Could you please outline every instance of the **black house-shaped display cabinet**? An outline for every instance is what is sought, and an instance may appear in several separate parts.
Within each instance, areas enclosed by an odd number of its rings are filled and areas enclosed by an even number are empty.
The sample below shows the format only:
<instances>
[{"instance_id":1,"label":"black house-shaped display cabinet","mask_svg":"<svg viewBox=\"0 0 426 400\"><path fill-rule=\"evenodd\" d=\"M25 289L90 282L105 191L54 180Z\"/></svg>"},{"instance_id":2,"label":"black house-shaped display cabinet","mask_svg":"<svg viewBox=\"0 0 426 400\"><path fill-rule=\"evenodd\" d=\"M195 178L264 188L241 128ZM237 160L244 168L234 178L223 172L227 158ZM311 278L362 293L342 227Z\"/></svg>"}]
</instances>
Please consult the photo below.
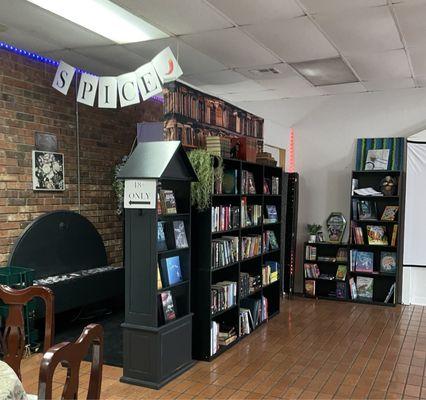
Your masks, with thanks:
<instances>
[{"instance_id":1,"label":"black house-shaped display cabinet","mask_svg":"<svg viewBox=\"0 0 426 400\"><path fill-rule=\"evenodd\" d=\"M120 171L119 178L124 179L126 187L125 196L125 321L122 325L123 331L123 382L150 387L158 389L193 365L192 356L192 314L190 310L191 239L190 234L191 213L190 194L190 181L196 181L197 177L179 141L140 143ZM136 186L141 188L139 194L132 193L130 188Z\"/></svg>"}]
</instances>

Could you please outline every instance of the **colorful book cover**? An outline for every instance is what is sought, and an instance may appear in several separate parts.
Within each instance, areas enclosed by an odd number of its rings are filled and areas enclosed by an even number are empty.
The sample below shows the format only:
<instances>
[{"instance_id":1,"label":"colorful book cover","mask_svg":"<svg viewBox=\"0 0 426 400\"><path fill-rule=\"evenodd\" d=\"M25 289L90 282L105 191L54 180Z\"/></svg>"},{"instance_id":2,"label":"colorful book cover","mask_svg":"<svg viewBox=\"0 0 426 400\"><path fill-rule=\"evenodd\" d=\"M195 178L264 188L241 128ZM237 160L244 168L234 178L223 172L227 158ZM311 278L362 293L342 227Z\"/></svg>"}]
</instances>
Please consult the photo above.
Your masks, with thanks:
<instances>
[{"instance_id":1,"label":"colorful book cover","mask_svg":"<svg viewBox=\"0 0 426 400\"><path fill-rule=\"evenodd\" d=\"M397 262L396 253L394 252L381 252L380 271L384 273L392 273L392 274L396 273L397 267Z\"/></svg>"},{"instance_id":2,"label":"colorful book cover","mask_svg":"<svg viewBox=\"0 0 426 400\"><path fill-rule=\"evenodd\" d=\"M346 282L342 282L338 281L337 283L336 281L336 297L340 299L346 299L347 297L347 287Z\"/></svg>"},{"instance_id":3,"label":"colorful book cover","mask_svg":"<svg viewBox=\"0 0 426 400\"><path fill-rule=\"evenodd\" d=\"M165 232L164 227L164 222L157 222L157 251L163 251L168 249L166 242Z\"/></svg>"},{"instance_id":4,"label":"colorful book cover","mask_svg":"<svg viewBox=\"0 0 426 400\"><path fill-rule=\"evenodd\" d=\"M370 277L366 277L358 276L356 282L357 293L359 298L365 300L369 300L371 301L373 297L373 285L374 279Z\"/></svg>"},{"instance_id":5,"label":"colorful book cover","mask_svg":"<svg viewBox=\"0 0 426 400\"><path fill-rule=\"evenodd\" d=\"M277 210L275 205L266 205L267 216L268 222L274 222L278 221L278 217Z\"/></svg>"},{"instance_id":6,"label":"colorful book cover","mask_svg":"<svg viewBox=\"0 0 426 400\"><path fill-rule=\"evenodd\" d=\"M313 280L306 280L305 283L305 292L306 296L313 297L315 297L315 286L316 282Z\"/></svg>"},{"instance_id":7,"label":"colorful book cover","mask_svg":"<svg viewBox=\"0 0 426 400\"><path fill-rule=\"evenodd\" d=\"M162 260L163 273L167 278L167 282L169 286L178 283L182 281L182 276L180 264L180 260L179 256L172 256L174 257L169 257Z\"/></svg>"},{"instance_id":8,"label":"colorful book cover","mask_svg":"<svg viewBox=\"0 0 426 400\"><path fill-rule=\"evenodd\" d=\"M365 272L372 273L373 271L373 267L374 253L372 252L357 251L356 253L355 266L355 271L360 272Z\"/></svg>"},{"instance_id":9,"label":"colorful book cover","mask_svg":"<svg viewBox=\"0 0 426 400\"><path fill-rule=\"evenodd\" d=\"M347 272L347 267L344 265L339 265L337 269L336 275L336 279L341 281L345 281Z\"/></svg>"},{"instance_id":10,"label":"colorful book cover","mask_svg":"<svg viewBox=\"0 0 426 400\"><path fill-rule=\"evenodd\" d=\"M376 206L375 202L367 200L361 200L357 202L358 210L358 219L361 220L373 220L377 219L377 213Z\"/></svg>"},{"instance_id":11,"label":"colorful book cover","mask_svg":"<svg viewBox=\"0 0 426 400\"><path fill-rule=\"evenodd\" d=\"M180 220L175 220L177 221L173 221L174 234L175 240L175 247L178 248L184 248L188 247L188 244L186 235L184 222Z\"/></svg>"},{"instance_id":12,"label":"colorful book cover","mask_svg":"<svg viewBox=\"0 0 426 400\"><path fill-rule=\"evenodd\" d=\"M386 206L381 217L381 220L384 221L395 221L396 215L399 209L399 206L393 206L387 205L389 206Z\"/></svg>"},{"instance_id":13,"label":"colorful book cover","mask_svg":"<svg viewBox=\"0 0 426 400\"><path fill-rule=\"evenodd\" d=\"M354 278L350 278L349 280L349 284L351 296L352 301L353 300L357 299L358 295L357 293L357 289Z\"/></svg>"},{"instance_id":14,"label":"colorful book cover","mask_svg":"<svg viewBox=\"0 0 426 400\"><path fill-rule=\"evenodd\" d=\"M163 314L165 322L168 322L173 320L176 319L176 315L174 305L173 299L172 295L170 291L165 291L160 294L162 306Z\"/></svg>"},{"instance_id":15,"label":"colorful book cover","mask_svg":"<svg viewBox=\"0 0 426 400\"><path fill-rule=\"evenodd\" d=\"M386 236L386 230L384 226L369 225L368 224L366 228L367 230L368 244L371 245L388 245L388 240Z\"/></svg>"}]
</instances>

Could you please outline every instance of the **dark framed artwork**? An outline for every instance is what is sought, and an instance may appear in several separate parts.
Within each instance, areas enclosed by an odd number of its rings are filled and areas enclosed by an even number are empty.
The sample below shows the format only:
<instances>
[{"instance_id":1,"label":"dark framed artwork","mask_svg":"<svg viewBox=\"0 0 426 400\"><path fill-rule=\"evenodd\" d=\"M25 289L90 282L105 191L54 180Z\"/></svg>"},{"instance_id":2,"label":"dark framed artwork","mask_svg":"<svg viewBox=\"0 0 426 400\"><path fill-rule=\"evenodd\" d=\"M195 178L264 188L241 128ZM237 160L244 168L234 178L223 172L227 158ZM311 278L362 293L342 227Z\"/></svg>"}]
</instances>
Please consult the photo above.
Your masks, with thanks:
<instances>
[{"instance_id":1,"label":"dark framed artwork","mask_svg":"<svg viewBox=\"0 0 426 400\"><path fill-rule=\"evenodd\" d=\"M34 150L32 154L33 190L40 191L65 191L64 170L64 155L60 153L45 151Z\"/></svg>"}]
</instances>

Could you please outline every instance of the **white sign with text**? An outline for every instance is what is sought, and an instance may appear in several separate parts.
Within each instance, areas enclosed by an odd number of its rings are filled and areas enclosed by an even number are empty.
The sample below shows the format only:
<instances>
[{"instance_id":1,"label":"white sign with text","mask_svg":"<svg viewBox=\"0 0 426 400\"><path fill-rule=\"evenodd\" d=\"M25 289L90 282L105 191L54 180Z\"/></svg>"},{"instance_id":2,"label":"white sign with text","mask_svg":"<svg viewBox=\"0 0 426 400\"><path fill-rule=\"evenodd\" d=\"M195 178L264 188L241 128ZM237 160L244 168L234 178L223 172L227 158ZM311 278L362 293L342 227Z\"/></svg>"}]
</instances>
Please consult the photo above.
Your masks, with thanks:
<instances>
[{"instance_id":1,"label":"white sign with text","mask_svg":"<svg viewBox=\"0 0 426 400\"><path fill-rule=\"evenodd\" d=\"M152 209L156 208L156 188L157 184L156 180L152 179L138 179L136 180L125 180L124 201L124 208L147 209Z\"/></svg>"}]
</instances>

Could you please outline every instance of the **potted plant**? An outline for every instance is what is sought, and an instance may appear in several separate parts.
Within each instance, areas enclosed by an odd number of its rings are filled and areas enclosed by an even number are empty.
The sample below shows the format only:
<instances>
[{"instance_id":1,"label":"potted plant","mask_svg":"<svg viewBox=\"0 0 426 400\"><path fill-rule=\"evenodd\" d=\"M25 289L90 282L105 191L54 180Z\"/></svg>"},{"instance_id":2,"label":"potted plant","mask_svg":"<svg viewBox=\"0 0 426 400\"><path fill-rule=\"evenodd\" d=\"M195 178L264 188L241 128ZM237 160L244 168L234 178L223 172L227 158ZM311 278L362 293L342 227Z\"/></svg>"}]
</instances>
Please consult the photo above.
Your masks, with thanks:
<instances>
[{"instance_id":1,"label":"potted plant","mask_svg":"<svg viewBox=\"0 0 426 400\"><path fill-rule=\"evenodd\" d=\"M315 243L317 239L317 234L321 231L322 227L321 225L317 224L307 224L307 228L309 235L309 243Z\"/></svg>"},{"instance_id":2,"label":"potted plant","mask_svg":"<svg viewBox=\"0 0 426 400\"><path fill-rule=\"evenodd\" d=\"M191 204L196 207L199 212L205 210L211 206L211 198L215 181L223 179L223 160L219 157L213 157L207 150L198 149L189 152L188 157L200 181L191 183Z\"/></svg>"}]
</instances>

